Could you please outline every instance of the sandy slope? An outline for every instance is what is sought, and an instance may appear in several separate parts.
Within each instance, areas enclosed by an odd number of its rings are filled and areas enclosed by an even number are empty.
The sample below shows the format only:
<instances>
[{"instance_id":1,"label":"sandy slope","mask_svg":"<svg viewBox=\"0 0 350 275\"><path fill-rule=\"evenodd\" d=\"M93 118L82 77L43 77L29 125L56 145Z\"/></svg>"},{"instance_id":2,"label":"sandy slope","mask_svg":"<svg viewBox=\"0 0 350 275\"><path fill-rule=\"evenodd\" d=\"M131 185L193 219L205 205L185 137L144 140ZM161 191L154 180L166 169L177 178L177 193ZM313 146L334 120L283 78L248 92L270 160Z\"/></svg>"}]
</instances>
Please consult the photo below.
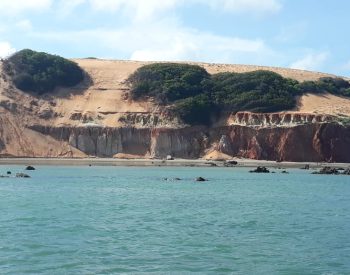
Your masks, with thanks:
<instances>
[{"instance_id":1,"label":"sandy slope","mask_svg":"<svg viewBox=\"0 0 350 275\"><path fill-rule=\"evenodd\" d=\"M60 115L53 123L56 125L67 125L65 124L79 125L83 123L90 123L115 127L122 126L119 119L129 113L139 114L150 113L157 114L161 112L161 108L152 102L135 102L127 99L126 92L128 88L125 81L131 73L143 65L153 63L151 62L121 61L114 60L82 59L77 59L76 62L88 73L91 78L91 83L85 83L85 87L81 87L82 93L73 90L73 96L66 97L55 99L55 112ZM292 78L299 81L310 80L315 80L321 77L330 75L321 73L281 68L241 65L208 64L206 63L191 63L200 65L207 69L209 73L228 72L245 72L264 69L274 71L286 77ZM331 96L325 98L315 96L318 100L314 101L309 95L301 98L300 109L295 110L308 113L322 112L326 114L336 114L340 112L344 114L350 115L350 101ZM78 114L82 114L83 119L72 121L72 116L81 116ZM62 95L70 91L60 90ZM319 102L322 106L321 111L318 106ZM337 104L342 103L335 109Z\"/></svg>"},{"instance_id":2,"label":"sandy slope","mask_svg":"<svg viewBox=\"0 0 350 275\"><path fill-rule=\"evenodd\" d=\"M307 94L302 96L299 100L299 106L295 111L305 113L328 114L338 116L350 116L350 98L339 97L331 94L324 94L320 95L312 94Z\"/></svg>"},{"instance_id":3,"label":"sandy slope","mask_svg":"<svg viewBox=\"0 0 350 275\"><path fill-rule=\"evenodd\" d=\"M10 87L9 81L5 82L0 76L0 103L7 105L15 103L24 115L23 119L27 124L36 123L59 126L71 126L94 125L117 127L125 124L119 120L131 114L136 116L132 119L137 120L137 116L142 118L145 114L159 116L162 112L162 108L151 101L136 102L127 98L128 87L125 82L129 75L142 66L153 62L122 61L114 60L83 59L74 60L84 69L89 77L80 85L71 89L59 89L53 97L48 96L40 98L28 95ZM321 113L334 115L341 114L350 116L350 100L326 94L328 95L306 95L300 98L299 107L294 111L306 113ZM308 80L315 80L321 77L330 75L314 72L279 68L243 65L233 65L198 63L190 63L201 65L211 73L226 72L247 72L261 69L274 71L284 76L301 81ZM171 122L169 126L171 127L175 124Z\"/></svg>"}]
</instances>

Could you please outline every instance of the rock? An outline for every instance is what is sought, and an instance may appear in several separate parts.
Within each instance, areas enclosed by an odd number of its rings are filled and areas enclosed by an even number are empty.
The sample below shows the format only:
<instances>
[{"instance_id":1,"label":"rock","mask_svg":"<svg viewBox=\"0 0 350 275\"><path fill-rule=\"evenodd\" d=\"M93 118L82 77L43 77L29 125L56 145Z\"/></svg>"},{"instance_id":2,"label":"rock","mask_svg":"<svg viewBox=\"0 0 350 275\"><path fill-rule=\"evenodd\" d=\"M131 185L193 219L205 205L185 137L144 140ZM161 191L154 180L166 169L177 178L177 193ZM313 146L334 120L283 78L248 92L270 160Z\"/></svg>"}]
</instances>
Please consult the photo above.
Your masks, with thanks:
<instances>
[{"instance_id":1,"label":"rock","mask_svg":"<svg viewBox=\"0 0 350 275\"><path fill-rule=\"evenodd\" d=\"M205 178L201 177L197 177L196 180L198 182L202 182L207 181Z\"/></svg>"},{"instance_id":2,"label":"rock","mask_svg":"<svg viewBox=\"0 0 350 275\"><path fill-rule=\"evenodd\" d=\"M162 179L165 181L181 181L182 179L177 177L173 178L168 178L166 177Z\"/></svg>"},{"instance_id":3,"label":"rock","mask_svg":"<svg viewBox=\"0 0 350 275\"><path fill-rule=\"evenodd\" d=\"M257 167L255 170L251 170L250 173L270 173L270 172L266 167L262 167L261 166Z\"/></svg>"},{"instance_id":4,"label":"rock","mask_svg":"<svg viewBox=\"0 0 350 275\"><path fill-rule=\"evenodd\" d=\"M7 171L7 175L11 175L13 173L11 171Z\"/></svg>"},{"instance_id":5,"label":"rock","mask_svg":"<svg viewBox=\"0 0 350 275\"><path fill-rule=\"evenodd\" d=\"M289 174L289 172L284 170L285 171L280 172L283 174Z\"/></svg>"},{"instance_id":6,"label":"rock","mask_svg":"<svg viewBox=\"0 0 350 275\"><path fill-rule=\"evenodd\" d=\"M174 159L171 155L167 155L166 160L174 160Z\"/></svg>"},{"instance_id":7,"label":"rock","mask_svg":"<svg viewBox=\"0 0 350 275\"><path fill-rule=\"evenodd\" d=\"M219 142L218 146L218 150L223 153L228 155L232 154L232 146L229 137L226 135L222 135Z\"/></svg>"},{"instance_id":8,"label":"rock","mask_svg":"<svg viewBox=\"0 0 350 275\"><path fill-rule=\"evenodd\" d=\"M17 173L16 176L16 178L30 178L30 176L26 174L22 173Z\"/></svg>"},{"instance_id":9,"label":"rock","mask_svg":"<svg viewBox=\"0 0 350 275\"><path fill-rule=\"evenodd\" d=\"M37 170L32 166L27 166L25 169L25 170L30 171Z\"/></svg>"},{"instance_id":10,"label":"rock","mask_svg":"<svg viewBox=\"0 0 350 275\"><path fill-rule=\"evenodd\" d=\"M306 170L309 170L310 169L310 165L308 164L305 165L305 166L300 169Z\"/></svg>"},{"instance_id":11,"label":"rock","mask_svg":"<svg viewBox=\"0 0 350 275\"><path fill-rule=\"evenodd\" d=\"M217 164L212 162L206 162L205 164L210 166L213 167L217 167Z\"/></svg>"},{"instance_id":12,"label":"rock","mask_svg":"<svg viewBox=\"0 0 350 275\"><path fill-rule=\"evenodd\" d=\"M233 160L227 160L224 162L224 166L228 167L237 165L239 163L237 161Z\"/></svg>"},{"instance_id":13,"label":"rock","mask_svg":"<svg viewBox=\"0 0 350 275\"><path fill-rule=\"evenodd\" d=\"M0 175L0 178L9 178L9 176Z\"/></svg>"},{"instance_id":14,"label":"rock","mask_svg":"<svg viewBox=\"0 0 350 275\"><path fill-rule=\"evenodd\" d=\"M49 119L55 116L55 115L54 111L48 108L48 109L41 110L38 115L39 115L40 118L45 119Z\"/></svg>"},{"instance_id":15,"label":"rock","mask_svg":"<svg viewBox=\"0 0 350 275\"><path fill-rule=\"evenodd\" d=\"M321 170L320 168L320 171L313 172L312 174L319 174L334 175L338 175L339 173L338 169L336 168L328 167L329 166L325 167L324 166Z\"/></svg>"},{"instance_id":16,"label":"rock","mask_svg":"<svg viewBox=\"0 0 350 275\"><path fill-rule=\"evenodd\" d=\"M341 174L346 175L350 175L350 167L346 169L345 169L343 173Z\"/></svg>"}]
</instances>

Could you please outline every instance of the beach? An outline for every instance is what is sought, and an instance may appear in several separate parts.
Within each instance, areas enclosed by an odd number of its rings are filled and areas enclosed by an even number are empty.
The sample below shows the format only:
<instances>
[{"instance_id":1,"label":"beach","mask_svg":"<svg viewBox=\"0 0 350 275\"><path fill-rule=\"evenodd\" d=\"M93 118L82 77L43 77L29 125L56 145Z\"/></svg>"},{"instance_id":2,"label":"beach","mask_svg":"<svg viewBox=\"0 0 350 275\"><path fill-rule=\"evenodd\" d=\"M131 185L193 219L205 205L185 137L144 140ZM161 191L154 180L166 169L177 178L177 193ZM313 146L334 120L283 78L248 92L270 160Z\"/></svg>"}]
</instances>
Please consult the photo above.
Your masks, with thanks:
<instances>
[{"instance_id":1,"label":"beach","mask_svg":"<svg viewBox=\"0 0 350 275\"><path fill-rule=\"evenodd\" d=\"M227 166L227 162L223 161L199 159L175 159L171 160L153 159L126 159L104 158L0 158L0 165L28 165L71 166L137 166L153 166L186 167L223 167ZM263 166L273 168L303 168L308 164L310 168L315 169L327 166L331 167L348 168L350 165L349 163L339 163L317 162L278 162L274 161L258 160L234 158L233 160L237 161L237 165L229 165L229 167L252 167Z\"/></svg>"}]
</instances>

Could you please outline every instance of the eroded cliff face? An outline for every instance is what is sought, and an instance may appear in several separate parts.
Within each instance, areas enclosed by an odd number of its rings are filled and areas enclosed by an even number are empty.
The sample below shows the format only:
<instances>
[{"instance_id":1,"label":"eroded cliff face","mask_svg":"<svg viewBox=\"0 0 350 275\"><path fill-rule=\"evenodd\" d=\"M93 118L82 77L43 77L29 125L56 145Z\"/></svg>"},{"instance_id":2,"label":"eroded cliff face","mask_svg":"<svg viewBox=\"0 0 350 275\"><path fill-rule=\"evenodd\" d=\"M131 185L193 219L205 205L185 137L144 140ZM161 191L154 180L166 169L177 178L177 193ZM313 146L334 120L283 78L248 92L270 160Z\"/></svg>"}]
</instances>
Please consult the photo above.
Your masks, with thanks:
<instances>
[{"instance_id":1,"label":"eroded cliff face","mask_svg":"<svg viewBox=\"0 0 350 275\"><path fill-rule=\"evenodd\" d=\"M78 60L79 64L89 76L79 85L71 89L58 89L54 95L38 96L20 91L13 86L9 77L3 74L0 61L0 157L8 156L17 157L119 157L124 154L144 158L163 158L169 155L179 158L200 158L217 151L232 157L242 157L256 159L292 161L327 161L350 162L350 128L339 124L339 114L343 114L346 121L350 118L350 99L340 98L330 95L314 96L308 95L303 105L303 112L299 111L266 114L243 112L223 115L213 127L187 127L173 114L150 99L143 101L132 101L128 96L128 88L124 80L144 63L119 61L89 60ZM281 70L282 75L300 80L312 80L324 76L310 72L290 70ZM238 66L226 66L203 64L210 73L229 71L241 72L255 69ZM309 102L318 100L314 105Z\"/></svg>"},{"instance_id":2,"label":"eroded cliff face","mask_svg":"<svg viewBox=\"0 0 350 275\"><path fill-rule=\"evenodd\" d=\"M228 125L237 125L253 127L291 127L299 125L315 123L320 123L333 122L336 120L335 116L327 115L316 114L312 114L293 112L269 113L262 113L240 112L236 112L238 113L231 114L228 119Z\"/></svg>"},{"instance_id":3,"label":"eroded cliff face","mask_svg":"<svg viewBox=\"0 0 350 275\"><path fill-rule=\"evenodd\" d=\"M350 162L350 128L334 123L314 123L290 127L262 128L254 128L240 125L226 126L216 128L192 127L177 129L162 129L108 128L94 127L88 128L70 128L62 127L58 128L44 127L37 125L32 127L33 130L52 137L63 142L67 142L71 146L89 155L104 157L112 157L117 154L134 154L157 158L163 158L170 154L178 158L202 158L209 150L216 150L228 155L254 159L288 161L325 161Z\"/></svg>"}]
</instances>

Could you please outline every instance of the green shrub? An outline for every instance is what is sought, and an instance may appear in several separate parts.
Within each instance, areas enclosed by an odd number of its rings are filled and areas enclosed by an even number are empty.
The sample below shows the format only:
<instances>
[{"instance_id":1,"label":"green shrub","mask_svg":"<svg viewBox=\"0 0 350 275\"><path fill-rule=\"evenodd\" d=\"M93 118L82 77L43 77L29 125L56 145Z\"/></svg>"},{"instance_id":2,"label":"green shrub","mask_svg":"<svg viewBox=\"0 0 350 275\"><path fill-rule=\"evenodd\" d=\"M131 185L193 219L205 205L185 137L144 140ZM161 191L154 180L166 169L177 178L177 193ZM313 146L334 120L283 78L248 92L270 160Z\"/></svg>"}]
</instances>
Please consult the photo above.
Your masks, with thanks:
<instances>
[{"instance_id":1,"label":"green shrub","mask_svg":"<svg viewBox=\"0 0 350 275\"><path fill-rule=\"evenodd\" d=\"M293 108L295 105L295 97L298 93L297 82L293 80L284 78L278 74L268 71L253 71L255 72L241 73L223 73L217 74L212 77L214 84L212 92L212 97L217 105L223 106L227 109L237 111L244 110L253 111L258 110L266 112L278 111Z\"/></svg>"},{"instance_id":2,"label":"green shrub","mask_svg":"<svg viewBox=\"0 0 350 275\"><path fill-rule=\"evenodd\" d=\"M159 104L172 104L175 112L185 122L192 125L197 124L208 125L218 110L233 112L241 111L264 112L277 112L296 108L296 96L306 93L318 93L329 92L337 95L350 96L350 83L340 78L322 78L317 81L307 81L300 83L295 80L285 78L278 74L270 71L258 71L243 73L221 73L210 76L204 68L198 66L173 63L162 63L143 66L128 78L131 89L131 95L135 99L147 96L155 98Z\"/></svg>"},{"instance_id":3,"label":"green shrub","mask_svg":"<svg viewBox=\"0 0 350 275\"><path fill-rule=\"evenodd\" d=\"M176 113L182 120L191 125L207 125L210 123L211 119L216 113L218 111L215 105L211 101L207 94L201 94L203 95L198 95L194 97L191 97L178 101L174 109Z\"/></svg>"},{"instance_id":4,"label":"green shrub","mask_svg":"<svg viewBox=\"0 0 350 275\"><path fill-rule=\"evenodd\" d=\"M205 87L210 77L206 70L199 66L193 65L173 63L159 63L144 66L139 69L129 77L128 81L131 87L131 94L134 99L137 99L146 96L154 97L159 103L166 104L177 100L195 96L205 92Z\"/></svg>"},{"instance_id":5,"label":"green shrub","mask_svg":"<svg viewBox=\"0 0 350 275\"><path fill-rule=\"evenodd\" d=\"M82 81L84 77L83 71L76 63L58 56L26 49L18 52L13 55L6 60L6 71L13 77L13 81L16 87L24 91L31 91L40 94L52 92L57 87L71 87L76 85Z\"/></svg>"}]
</instances>

